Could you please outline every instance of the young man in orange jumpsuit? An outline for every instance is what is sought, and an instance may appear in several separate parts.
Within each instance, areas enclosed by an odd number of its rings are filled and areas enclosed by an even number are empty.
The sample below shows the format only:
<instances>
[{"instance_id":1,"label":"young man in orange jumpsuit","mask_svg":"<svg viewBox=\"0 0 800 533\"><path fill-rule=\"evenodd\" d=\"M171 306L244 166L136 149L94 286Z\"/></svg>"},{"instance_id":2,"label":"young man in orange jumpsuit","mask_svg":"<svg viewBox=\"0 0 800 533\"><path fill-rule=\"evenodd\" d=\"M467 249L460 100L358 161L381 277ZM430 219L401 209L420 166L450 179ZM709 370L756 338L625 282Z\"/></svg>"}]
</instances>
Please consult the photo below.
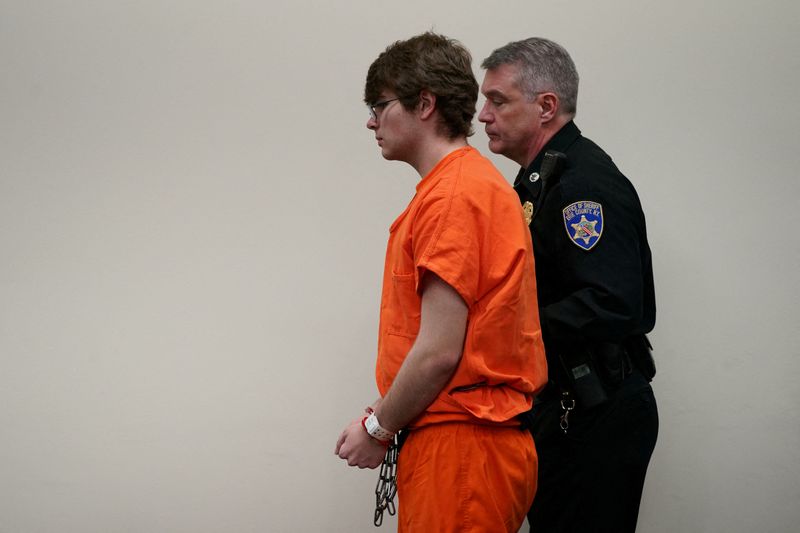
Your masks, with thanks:
<instances>
[{"instance_id":1,"label":"young man in orange jumpsuit","mask_svg":"<svg viewBox=\"0 0 800 533\"><path fill-rule=\"evenodd\" d=\"M517 532L535 494L537 457L530 432L521 430L518 416L530 409L535 393L544 385L547 373L535 294L535 273L529 233L516 194L492 164L467 143L478 93L469 52L458 43L440 35L428 33L391 44L369 67L364 96L371 113L366 126L374 132L384 158L408 162L422 178L410 203L390 228L383 282L376 377L381 396L369 417L355 419L339 436L335 453L354 467L374 468L382 463L388 442L399 429L409 430L398 460L399 532L470 531Z\"/></svg>"}]
</instances>

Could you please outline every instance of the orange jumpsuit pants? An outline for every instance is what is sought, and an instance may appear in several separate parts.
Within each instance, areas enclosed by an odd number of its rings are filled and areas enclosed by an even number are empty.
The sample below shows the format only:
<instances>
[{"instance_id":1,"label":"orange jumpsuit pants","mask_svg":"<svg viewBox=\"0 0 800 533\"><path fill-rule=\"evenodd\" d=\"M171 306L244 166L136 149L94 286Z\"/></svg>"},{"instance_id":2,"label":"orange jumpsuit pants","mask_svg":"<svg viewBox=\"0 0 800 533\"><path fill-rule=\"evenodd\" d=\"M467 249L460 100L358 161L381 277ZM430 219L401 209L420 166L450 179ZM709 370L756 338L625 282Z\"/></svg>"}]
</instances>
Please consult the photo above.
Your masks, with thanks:
<instances>
[{"instance_id":1,"label":"orange jumpsuit pants","mask_svg":"<svg viewBox=\"0 0 800 533\"><path fill-rule=\"evenodd\" d=\"M496 533L501 532L517 533L533 500L536 488L537 472L537 456L530 432L514 427L502 427L460 423L443 423L412 430L399 454L397 472L398 500L398 533L474 532Z\"/></svg>"}]
</instances>

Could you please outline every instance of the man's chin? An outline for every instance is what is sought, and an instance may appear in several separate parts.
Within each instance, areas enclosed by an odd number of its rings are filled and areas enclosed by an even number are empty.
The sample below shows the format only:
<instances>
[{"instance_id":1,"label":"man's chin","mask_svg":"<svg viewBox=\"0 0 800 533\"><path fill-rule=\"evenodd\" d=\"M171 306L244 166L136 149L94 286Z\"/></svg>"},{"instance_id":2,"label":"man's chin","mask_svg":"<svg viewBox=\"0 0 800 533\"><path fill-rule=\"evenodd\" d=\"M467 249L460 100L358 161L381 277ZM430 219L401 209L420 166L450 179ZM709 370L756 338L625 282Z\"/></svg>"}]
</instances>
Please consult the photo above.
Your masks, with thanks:
<instances>
[{"instance_id":1,"label":"man's chin","mask_svg":"<svg viewBox=\"0 0 800 533\"><path fill-rule=\"evenodd\" d=\"M383 147L381 151L382 156L385 160L392 161L398 160L397 154Z\"/></svg>"},{"instance_id":2,"label":"man's chin","mask_svg":"<svg viewBox=\"0 0 800 533\"><path fill-rule=\"evenodd\" d=\"M490 151L496 154L502 154L503 147L502 142L498 139L489 138L488 147Z\"/></svg>"}]
</instances>

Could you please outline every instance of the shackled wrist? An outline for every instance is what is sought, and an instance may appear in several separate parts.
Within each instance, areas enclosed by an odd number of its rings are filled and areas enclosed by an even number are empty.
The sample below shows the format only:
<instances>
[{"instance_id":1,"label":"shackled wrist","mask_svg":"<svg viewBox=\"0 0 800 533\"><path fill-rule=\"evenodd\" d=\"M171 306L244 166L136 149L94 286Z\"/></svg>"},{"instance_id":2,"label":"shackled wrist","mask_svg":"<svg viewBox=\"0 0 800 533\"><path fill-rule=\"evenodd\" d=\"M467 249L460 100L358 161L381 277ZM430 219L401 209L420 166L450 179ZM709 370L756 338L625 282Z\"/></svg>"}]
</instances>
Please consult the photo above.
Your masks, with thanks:
<instances>
[{"instance_id":1,"label":"shackled wrist","mask_svg":"<svg viewBox=\"0 0 800 533\"><path fill-rule=\"evenodd\" d=\"M380 424L374 412L373 412L366 416L362 420L362 425L368 434L372 437L384 443L390 442L394 437L394 433L383 428Z\"/></svg>"}]
</instances>

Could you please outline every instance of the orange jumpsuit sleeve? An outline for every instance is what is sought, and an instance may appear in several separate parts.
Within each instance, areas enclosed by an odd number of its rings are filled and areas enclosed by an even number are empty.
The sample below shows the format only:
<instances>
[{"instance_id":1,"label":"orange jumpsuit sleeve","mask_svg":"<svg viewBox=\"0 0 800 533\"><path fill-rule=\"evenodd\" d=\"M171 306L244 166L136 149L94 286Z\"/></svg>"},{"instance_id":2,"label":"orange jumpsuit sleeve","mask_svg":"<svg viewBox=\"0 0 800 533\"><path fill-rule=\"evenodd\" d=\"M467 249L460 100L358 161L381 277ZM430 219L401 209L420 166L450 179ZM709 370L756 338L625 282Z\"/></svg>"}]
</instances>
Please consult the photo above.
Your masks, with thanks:
<instances>
[{"instance_id":1,"label":"orange jumpsuit sleeve","mask_svg":"<svg viewBox=\"0 0 800 533\"><path fill-rule=\"evenodd\" d=\"M474 198L458 184L460 176L457 172L449 178L441 182L440 186L430 192L418 211L414 229L413 254L416 271L417 291L420 282L427 271L431 271L456 290L469 307L479 299L481 246L478 240L483 232L482 226L486 223L474 208Z\"/></svg>"}]
</instances>

